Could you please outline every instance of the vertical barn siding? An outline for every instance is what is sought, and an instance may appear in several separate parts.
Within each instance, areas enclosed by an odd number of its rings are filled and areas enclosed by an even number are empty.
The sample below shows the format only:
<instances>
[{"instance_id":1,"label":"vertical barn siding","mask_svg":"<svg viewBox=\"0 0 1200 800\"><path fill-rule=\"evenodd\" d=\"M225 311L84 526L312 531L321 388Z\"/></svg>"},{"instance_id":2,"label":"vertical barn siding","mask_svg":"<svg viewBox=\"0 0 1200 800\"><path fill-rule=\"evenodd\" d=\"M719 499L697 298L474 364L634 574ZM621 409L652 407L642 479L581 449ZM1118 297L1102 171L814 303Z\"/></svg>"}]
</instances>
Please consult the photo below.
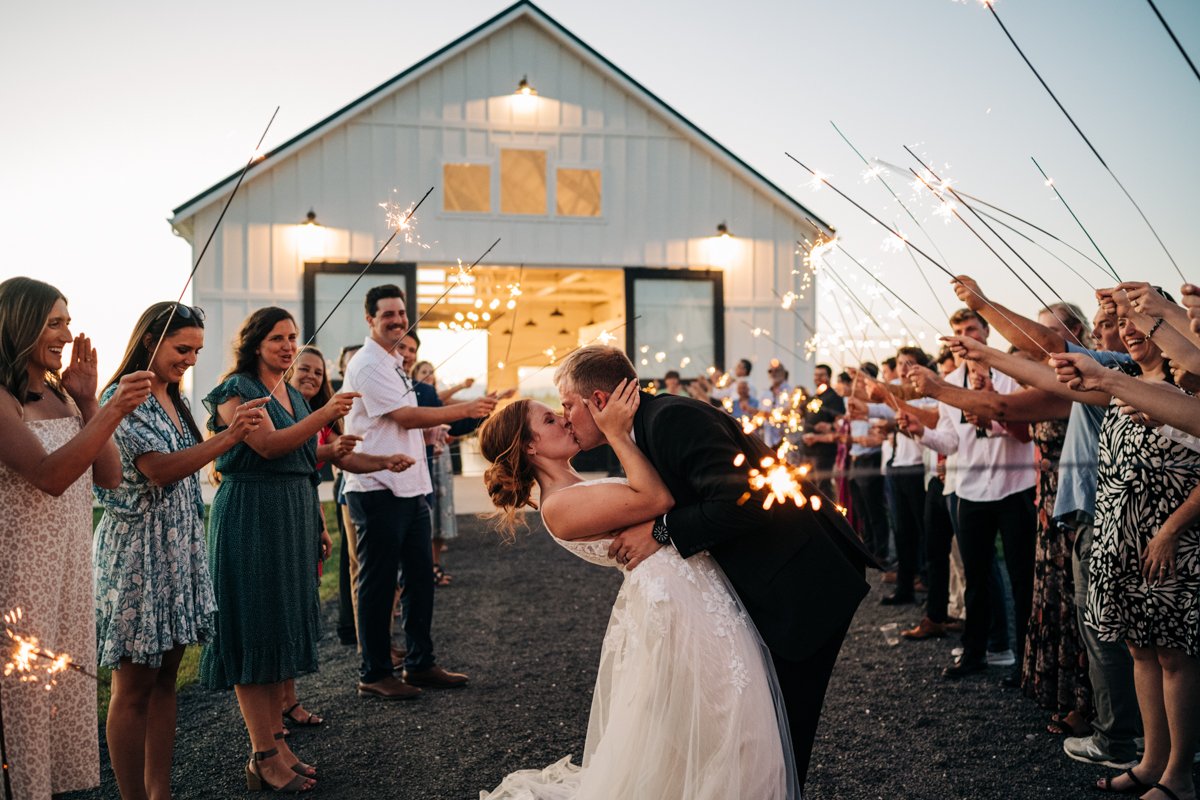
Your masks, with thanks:
<instances>
[{"instance_id":1,"label":"vertical barn siding","mask_svg":"<svg viewBox=\"0 0 1200 800\"><path fill-rule=\"evenodd\" d=\"M398 244L383 259L439 263L473 259L497 237L503 239L488 261L534 265L712 267L710 240L722 219L736 236L738 259L725 267L727 361L748 355L760 365L776 355L786 362L795 382L809 381L810 368L749 331L748 325L764 327L785 346L801 354L808 331L773 295L799 286L793 240L815 236L815 230L713 155L710 147L685 133L538 24L523 16L373 102L353 117L246 179L194 283L196 302L208 309L210 346L196 369L195 389L202 397L227 367L229 344L245 316L254 308L274 303L300 314L303 266L293 227L311 206L326 229L325 260L368 260L389 233L378 203L393 199L403 206L436 185L419 216L419 232L428 249ZM548 214L540 218L499 215L499 150L506 147L537 147L547 150ZM442 212L442 165L450 160L491 164L492 213L459 215ZM602 175L602 217L589 219L557 218L554 214L555 167L599 168ZM202 246L225 199L217 196L194 217L193 254ZM540 91L539 99L531 112L516 113L511 94L523 74ZM811 290L795 309L815 325Z\"/></svg>"}]
</instances>

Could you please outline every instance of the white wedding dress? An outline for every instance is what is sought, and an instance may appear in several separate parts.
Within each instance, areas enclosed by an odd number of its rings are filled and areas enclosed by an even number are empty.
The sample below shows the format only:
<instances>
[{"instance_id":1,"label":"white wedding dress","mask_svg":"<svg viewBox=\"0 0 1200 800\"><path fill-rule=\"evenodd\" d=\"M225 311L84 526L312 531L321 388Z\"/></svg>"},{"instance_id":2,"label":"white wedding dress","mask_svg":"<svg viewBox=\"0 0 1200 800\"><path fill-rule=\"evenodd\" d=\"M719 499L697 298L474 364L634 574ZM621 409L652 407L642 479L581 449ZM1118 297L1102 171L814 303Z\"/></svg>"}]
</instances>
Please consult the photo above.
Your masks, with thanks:
<instances>
[{"instance_id":1,"label":"white wedding dress","mask_svg":"<svg viewBox=\"0 0 1200 800\"><path fill-rule=\"evenodd\" d=\"M601 566L622 569L623 579L604 637L581 767L572 763L570 755L541 770L523 770L508 775L494 791L479 793L483 800L800 800L782 701L768 651L717 563L705 552L683 560L672 546L662 548L631 571L624 569L607 555L611 540L569 541L554 539L582 559Z\"/></svg>"}]
</instances>

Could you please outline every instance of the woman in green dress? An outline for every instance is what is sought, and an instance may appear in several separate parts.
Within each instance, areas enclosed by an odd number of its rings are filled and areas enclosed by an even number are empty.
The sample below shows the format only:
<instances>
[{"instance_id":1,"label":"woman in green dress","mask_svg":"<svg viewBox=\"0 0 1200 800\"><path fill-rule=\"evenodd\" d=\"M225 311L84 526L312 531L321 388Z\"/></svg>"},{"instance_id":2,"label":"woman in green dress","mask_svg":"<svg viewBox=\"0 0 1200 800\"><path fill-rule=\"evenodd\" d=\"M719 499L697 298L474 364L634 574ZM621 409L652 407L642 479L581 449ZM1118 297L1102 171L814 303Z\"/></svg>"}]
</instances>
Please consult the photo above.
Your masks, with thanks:
<instances>
[{"instance_id":1,"label":"woman in green dress","mask_svg":"<svg viewBox=\"0 0 1200 800\"><path fill-rule=\"evenodd\" d=\"M262 427L215 461L221 480L210 514L209 557L218 606L213 640L201 657L201 681L210 688L235 688L254 754L245 769L248 788L302 791L315 787L316 769L299 761L284 741L280 708L283 681L316 670L319 615L317 580L319 513L315 476L317 433L348 412L356 393L340 393L313 414L303 396L283 379L298 353L298 329L289 311L269 306L252 313L243 324L234 345L234 366L203 402L212 415L208 427L217 433L225 428L239 405L254 398L270 397Z\"/></svg>"}]
</instances>

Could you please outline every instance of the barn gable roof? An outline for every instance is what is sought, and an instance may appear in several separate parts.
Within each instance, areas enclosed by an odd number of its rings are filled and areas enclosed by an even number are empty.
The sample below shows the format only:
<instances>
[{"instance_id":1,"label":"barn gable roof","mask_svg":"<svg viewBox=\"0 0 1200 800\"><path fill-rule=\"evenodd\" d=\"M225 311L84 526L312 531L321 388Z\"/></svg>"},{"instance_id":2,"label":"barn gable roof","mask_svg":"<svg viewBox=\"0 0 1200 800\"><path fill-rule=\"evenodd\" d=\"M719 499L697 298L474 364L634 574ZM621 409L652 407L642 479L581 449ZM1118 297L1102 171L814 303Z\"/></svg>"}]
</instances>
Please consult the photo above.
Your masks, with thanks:
<instances>
[{"instance_id":1,"label":"barn gable roof","mask_svg":"<svg viewBox=\"0 0 1200 800\"><path fill-rule=\"evenodd\" d=\"M247 171L247 177L272 165L291 153L450 59L485 39L496 31L522 18L532 21L576 53L585 61L607 73L627 91L642 98L649 106L674 123L682 132L796 216L831 232L832 228L818 216L622 70L529 0L520 0L493 17L269 151ZM190 240L190 218L230 190L242 172L240 168L174 209L171 224Z\"/></svg>"}]
</instances>

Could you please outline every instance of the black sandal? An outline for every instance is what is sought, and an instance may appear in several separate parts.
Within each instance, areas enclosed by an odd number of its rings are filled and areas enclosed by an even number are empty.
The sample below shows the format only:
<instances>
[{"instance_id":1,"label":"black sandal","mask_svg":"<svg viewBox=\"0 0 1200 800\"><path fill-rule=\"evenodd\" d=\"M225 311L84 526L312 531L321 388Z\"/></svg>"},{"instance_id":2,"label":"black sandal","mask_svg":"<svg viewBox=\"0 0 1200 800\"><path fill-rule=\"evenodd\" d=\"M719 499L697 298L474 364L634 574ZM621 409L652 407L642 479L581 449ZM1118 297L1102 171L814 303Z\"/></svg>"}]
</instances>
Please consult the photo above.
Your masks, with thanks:
<instances>
[{"instance_id":1,"label":"black sandal","mask_svg":"<svg viewBox=\"0 0 1200 800\"><path fill-rule=\"evenodd\" d=\"M325 720L321 717L310 712L306 711L307 717L303 719L295 717L293 713L296 709L301 707L301 702L297 702L289 708L283 712L283 719L296 726L305 727L317 727L322 726Z\"/></svg>"},{"instance_id":2,"label":"black sandal","mask_svg":"<svg viewBox=\"0 0 1200 800\"><path fill-rule=\"evenodd\" d=\"M434 581L436 587L446 587L451 584L452 576L446 573L439 563L433 566Z\"/></svg>"},{"instance_id":3,"label":"black sandal","mask_svg":"<svg viewBox=\"0 0 1200 800\"><path fill-rule=\"evenodd\" d=\"M1153 790L1157 790L1165 795L1170 800L1182 800L1171 790L1160 783L1156 783L1149 787Z\"/></svg>"},{"instance_id":4,"label":"black sandal","mask_svg":"<svg viewBox=\"0 0 1200 800\"><path fill-rule=\"evenodd\" d=\"M310 765L298 760L296 763L291 766L292 771L301 776L315 780L318 778L316 767ZM275 740L285 739L286 735L282 733L277 733L273 736Z\"/></svg>"},{"instance_id":5,"label":"black sandal","mask_svg":"<svg viewBox=\"0 0 1200 800\"><path fill-rule=\"evenodd\" d=\"M1104 778L1094 786L1097 790L1105 792L1125 794L1142 794L1155 787L1140 780L1134 773L1134 768L1129 768L1115 776L1109 776ZM1128 777L1131 782L1130 786L1123 789L1113 788L1113 782L1123 776Z\"/></svg>"}]
</instances>

